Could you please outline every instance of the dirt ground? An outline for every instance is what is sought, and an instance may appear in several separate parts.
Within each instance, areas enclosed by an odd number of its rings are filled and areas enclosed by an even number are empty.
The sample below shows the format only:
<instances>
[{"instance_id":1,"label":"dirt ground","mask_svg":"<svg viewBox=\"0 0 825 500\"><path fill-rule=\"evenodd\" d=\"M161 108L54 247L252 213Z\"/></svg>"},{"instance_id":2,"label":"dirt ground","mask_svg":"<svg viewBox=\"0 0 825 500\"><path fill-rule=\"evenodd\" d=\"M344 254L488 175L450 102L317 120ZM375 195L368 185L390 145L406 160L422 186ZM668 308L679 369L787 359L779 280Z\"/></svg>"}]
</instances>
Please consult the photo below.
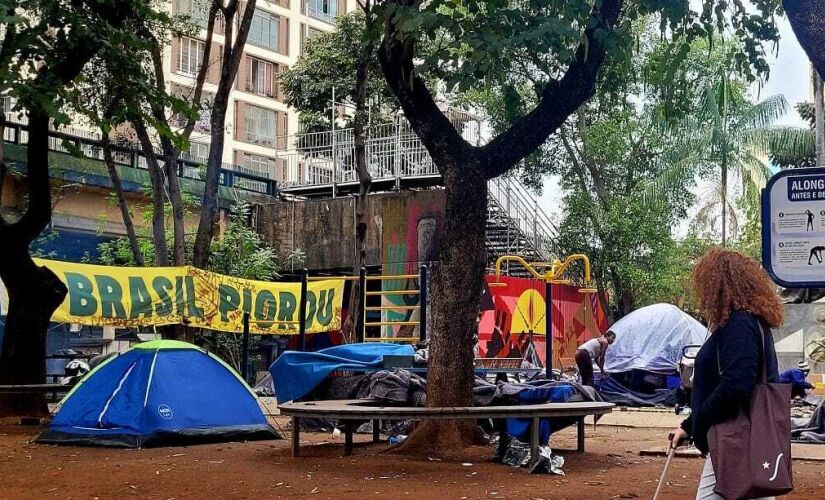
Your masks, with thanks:
<instances>
[{"instance_id":1,"label":"dirt ground","mask_svg":"<svg viewBox=\"0 0 825 500\"><path fill-rule=\"evenodd\" d=\"M0 499L95 499L118 498L174 499L303 497L324 498L414 498L418 500L440 498L525 498L582 499L651 498L665 459L639 456L639 450L662 445L667 430L600 425L595 429L588 425L587 452L582 454L563 450L575 448L575 431L570 428L553 437L554 450L565 458L565 476L536 475L491 462L492 448L473 448L457 459L439 461L432 457L411 458L384 453L388 444L368 444L369 436L357 436L354 456L342 457L343 443L333 442L330 434L303 433L302 458L291 459L288 440L140 450L126 450L46 446L29 443L39 429L14 425L0 425ZM703 461L696 458L675 458L664 491L664 498L676 499L693 498ZM825 498L825 465L821 463L794 461L796 492L785 498Z\"/></svg>"}]
</instances>

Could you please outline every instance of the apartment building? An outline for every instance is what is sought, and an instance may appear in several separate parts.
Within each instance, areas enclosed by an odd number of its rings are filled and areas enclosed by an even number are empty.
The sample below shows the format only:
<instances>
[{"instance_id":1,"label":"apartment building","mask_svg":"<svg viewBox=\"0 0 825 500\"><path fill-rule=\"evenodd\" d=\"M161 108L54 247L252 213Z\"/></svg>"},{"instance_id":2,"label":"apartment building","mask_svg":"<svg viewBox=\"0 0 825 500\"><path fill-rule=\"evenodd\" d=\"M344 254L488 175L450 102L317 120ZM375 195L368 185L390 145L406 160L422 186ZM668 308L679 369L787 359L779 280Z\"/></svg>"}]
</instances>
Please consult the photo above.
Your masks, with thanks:
<instances>
[{"instance_id":1,"label":"apartment building","mask_svg":"<svg viewBox=\"0 0 825 500\"><path fill-rule=\"evenodd\" d=\"M279 181L301 179L305 174L301 166L277 159L277 152L289 148L288 137L298 131L298 112L283 104L283 96L278 84L278 74L297 61L307 41L318 33L331 30L336 16L346 13L355 7L355 0L258 0L257 5L227 112L223 161L252 173L262 174ZM167 71L166 79L172 91L184 95L191 90L204 55L206 30L202 28L198 36L174 38L164 53L164 66ZM221 19L216 23L203 99L208 102L214 94L220 73L220 59L225 41L225 23ZM205 29L209 0L170 0L172 12L190 15L201 27ZM209 150L209 113L203 112L191 137L191 157L206 158Z\"/></svg>"}]
</instances>

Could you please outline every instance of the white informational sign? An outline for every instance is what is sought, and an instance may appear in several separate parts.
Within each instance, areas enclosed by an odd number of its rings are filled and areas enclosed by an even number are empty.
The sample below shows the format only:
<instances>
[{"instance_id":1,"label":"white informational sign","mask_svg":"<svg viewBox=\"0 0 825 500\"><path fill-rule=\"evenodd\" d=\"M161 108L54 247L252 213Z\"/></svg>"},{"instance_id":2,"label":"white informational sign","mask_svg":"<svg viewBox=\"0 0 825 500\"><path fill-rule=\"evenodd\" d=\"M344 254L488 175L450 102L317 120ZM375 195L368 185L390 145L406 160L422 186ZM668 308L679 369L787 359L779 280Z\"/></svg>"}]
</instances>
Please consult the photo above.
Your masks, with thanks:
<instances>
[{"instance_id":1,"label":"white informational sign","mask_svg":"<svg viewBox=\"0 0 825 500\"><path fill-rule=\"evenodd\" d=\"M795 288L816 287L825 287L825 168L783 170L771 178L762 194L762 244L763 264L774 280L782 286Z\"/></svg>"}]
</instances>

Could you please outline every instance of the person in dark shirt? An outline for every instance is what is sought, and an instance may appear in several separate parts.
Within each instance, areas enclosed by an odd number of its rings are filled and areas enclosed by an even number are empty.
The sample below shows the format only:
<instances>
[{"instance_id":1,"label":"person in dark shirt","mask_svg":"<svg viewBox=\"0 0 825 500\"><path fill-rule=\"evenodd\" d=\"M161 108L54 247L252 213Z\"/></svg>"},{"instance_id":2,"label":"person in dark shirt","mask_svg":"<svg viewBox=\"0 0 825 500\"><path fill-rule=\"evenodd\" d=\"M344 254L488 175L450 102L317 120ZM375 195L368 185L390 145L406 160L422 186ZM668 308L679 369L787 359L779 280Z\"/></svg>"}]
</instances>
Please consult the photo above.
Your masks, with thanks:
<instances>
[{"instance_id":1,"label":"person in dark shirt","mask_svg":"<svg viewBox=\"0 0 825 500\"><path fill-rule=\"evenodd\" d=\"M699 261L692 272L692 285L699 310L708 322L711 333L695 359L691 414L669 437L671 447L677 447L691 439L703 455L708 455L708 431L713 425L732 419L749 404L752 392L765 365L769 382L776 382L778 378L777 359L770 327L779 327L783 321L783 309L774 291L774 285L757 262L737 252L717 248L709 251ZM696 496L697 500L722 499L712 491L716 483L711 461L712 457L708 456Z\"/></svg>"}]
</instances>

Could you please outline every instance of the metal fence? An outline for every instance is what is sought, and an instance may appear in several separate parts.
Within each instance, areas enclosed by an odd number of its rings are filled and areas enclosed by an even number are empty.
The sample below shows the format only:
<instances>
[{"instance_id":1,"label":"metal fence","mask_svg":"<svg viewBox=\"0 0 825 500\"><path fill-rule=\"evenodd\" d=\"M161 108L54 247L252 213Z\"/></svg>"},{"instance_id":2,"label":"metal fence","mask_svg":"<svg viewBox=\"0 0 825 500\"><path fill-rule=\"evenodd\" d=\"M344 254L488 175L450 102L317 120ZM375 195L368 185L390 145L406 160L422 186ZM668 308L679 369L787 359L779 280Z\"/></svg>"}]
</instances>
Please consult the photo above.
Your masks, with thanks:
<instances>
[{"instance_id":1,"label":"metal fence","mask_svg":"<svg viewBox=\"0 0 825 500\"><path fill-rule=\"evenodd\" d=\"M103 161L103 145L100 134L86 129L69 127L60 127L49 131L48 147L50 151L82 156L84 158ZM257 172L224 162L221 169L220 184L226 187L275 196L278 191L276 182L273 177L274 172ZM28 122L26 118L15 113L6 113L6 127L2 136L5 142L24 146L28 144ZM178 158L178 177L200 181L205 181L206 159L195 157L184 152ZM148 168L146 158L141 150L112 145L113 162L122 167L135 168L144 170ZM154 153L162 157L161 150Z\"/></svg>"},{"instance_id":2,"label":"metal fence","mask_svg":"<svg viewBox=\"0 0 825 500\"><path fill-rule=\"evenodd\" d=\"M284 138L282 142L289 145L289 149L276 152L277 159L284 165L287 175L282 184L283 188L332 185L358 182L355 167L355 145L353 129L347 128L331 131L295 134ZM397 116L393 123L370 126L365 132L365 143L368 170L374 181L418 177L439 176L438 172L423 144L403 116ZM478 145L482 143L481 118L460 110L451 109L447 111L450 121L468 142Z\"/></svg>"}]
</instances>

